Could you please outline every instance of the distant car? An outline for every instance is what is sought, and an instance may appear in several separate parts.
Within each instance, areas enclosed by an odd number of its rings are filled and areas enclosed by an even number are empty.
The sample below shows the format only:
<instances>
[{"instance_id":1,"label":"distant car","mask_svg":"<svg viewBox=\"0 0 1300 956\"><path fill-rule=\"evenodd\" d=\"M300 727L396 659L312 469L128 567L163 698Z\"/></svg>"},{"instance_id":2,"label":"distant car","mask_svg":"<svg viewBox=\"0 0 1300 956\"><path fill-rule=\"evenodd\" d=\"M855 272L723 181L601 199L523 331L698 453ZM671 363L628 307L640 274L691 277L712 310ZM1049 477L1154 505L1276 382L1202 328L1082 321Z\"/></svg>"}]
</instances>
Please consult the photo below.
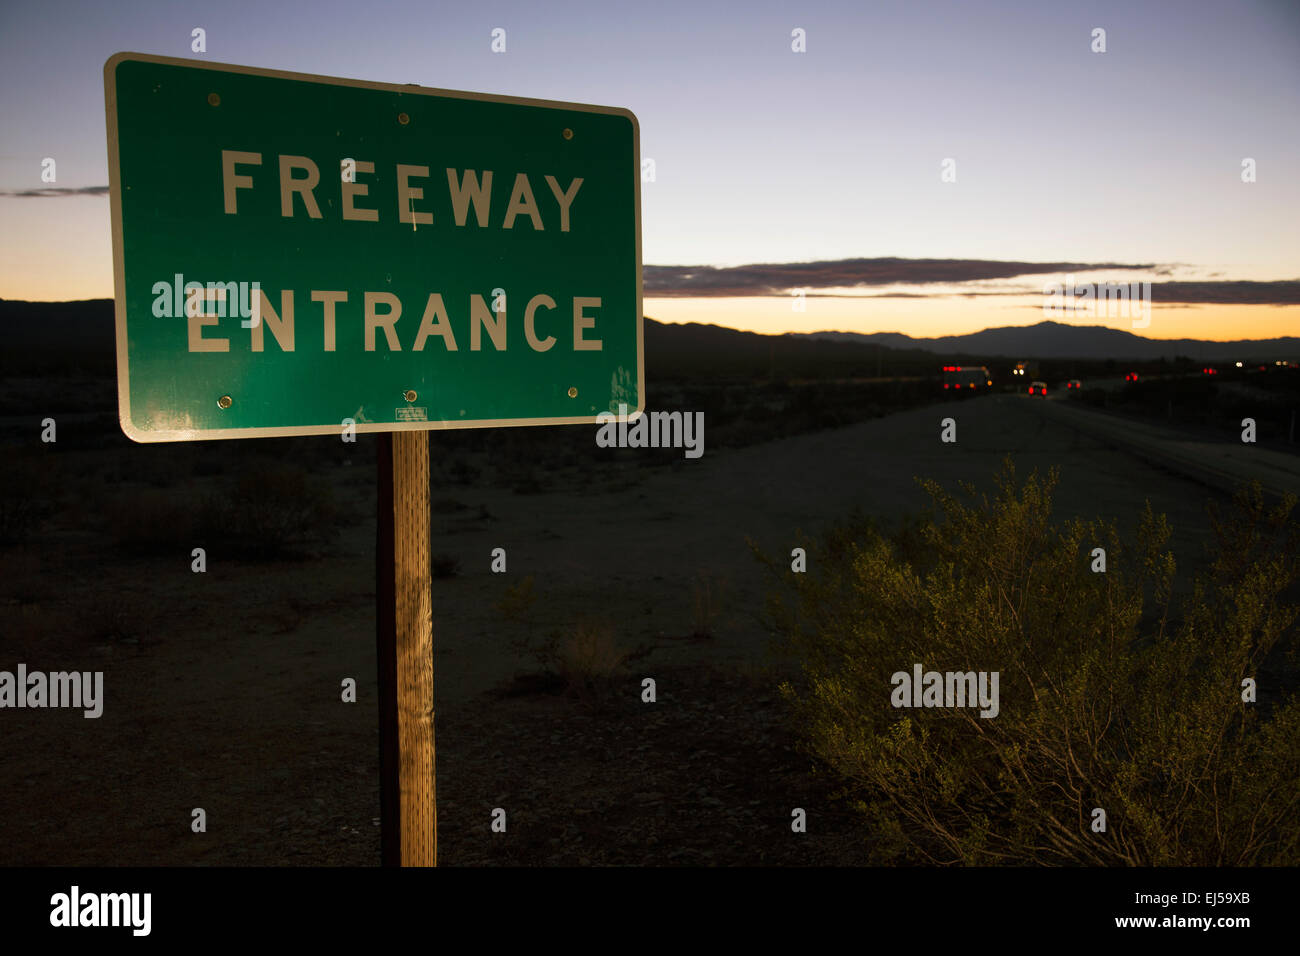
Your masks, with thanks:
<instances>
[{"instance_id":1,"label":"distant car","mask_svg":"<svg viewBox=\"0 0 1300 956\"><path fill-rule=\"evenodd\" d=\"M1082 384L1080 380L1076 379L1071 379L1067 384L1067 389L1074 390L1082 388Z\"/></svg>"},{"instance_id":2,"label":"distant car","mask_svg":"<svg viewBox=\"0 0 1300 956\"><path fill-rule=\"evenodd\" d=\"M1136 382L1138 379L1138 374L1135 372L1130 372L1125 375L1125 382Z\"/></svg>"},{"instance_id":3,"label":"distant car","mask_svg":"<svg viewBox=\"0 0 1300 956\"><path fill-rule=\"evenodd\" d=\"M962 366L943 366L943 389L965 389L969 392L985 389L992 385L991 375L986 367Z\"/></svg>"},{"instance_id":4,"label":"distant car","mask_svg":"<svg viewBox=\"0 0 1300 956\"><path fill-rule=\"evenodd\" d=\"M1034 394L1045 396L1047 393L1047 386L1045 382L1039 381L1033 381L1029 387L1028 391L1030 395L1036 395Z\"/></svg>"}]
</instances>

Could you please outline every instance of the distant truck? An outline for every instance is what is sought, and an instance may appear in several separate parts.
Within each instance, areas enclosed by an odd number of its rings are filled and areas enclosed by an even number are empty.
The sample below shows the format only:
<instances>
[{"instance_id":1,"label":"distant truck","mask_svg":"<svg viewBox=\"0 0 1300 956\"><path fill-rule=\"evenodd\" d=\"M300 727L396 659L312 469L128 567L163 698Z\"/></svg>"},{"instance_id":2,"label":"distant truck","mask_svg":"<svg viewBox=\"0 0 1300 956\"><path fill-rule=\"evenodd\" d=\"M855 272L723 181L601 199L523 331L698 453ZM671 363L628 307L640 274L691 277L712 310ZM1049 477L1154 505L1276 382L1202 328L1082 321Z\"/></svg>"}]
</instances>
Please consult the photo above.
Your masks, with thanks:
<instances>
[{"instance_id":1,"label":"distant truck","mask_svg":"<svg viewBox=\"0 0 1300 956\"><path fill-rule=\"evenodd\" d=\"M1018 362L1012 369L1012 375L1021 378L1036 379L1039 374L1039 364L1035 361Z\"/></svg>"},{"instance_id":2,"label":"distant truck","mask_svg":"<svg viewBox=\"0 0 1300 956\"><path fill-rule=\"evenodd\" d=\"M943 366L943 386L945 390L959 390L971 392L987 391L992 384L991 375L986 367L980 366Z\"/></svg>"}]
</instances>

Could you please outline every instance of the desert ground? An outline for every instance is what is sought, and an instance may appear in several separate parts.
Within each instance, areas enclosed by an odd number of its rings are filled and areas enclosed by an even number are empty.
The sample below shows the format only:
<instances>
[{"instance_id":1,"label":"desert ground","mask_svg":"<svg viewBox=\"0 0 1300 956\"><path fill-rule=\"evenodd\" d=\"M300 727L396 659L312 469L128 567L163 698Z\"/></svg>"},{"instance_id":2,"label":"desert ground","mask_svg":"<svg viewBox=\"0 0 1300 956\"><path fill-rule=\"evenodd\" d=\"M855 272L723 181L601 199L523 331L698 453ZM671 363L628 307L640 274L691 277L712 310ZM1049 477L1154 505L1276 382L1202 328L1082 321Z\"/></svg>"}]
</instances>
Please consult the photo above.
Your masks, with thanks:
<instances>
[{"instance_id":1,"label":"desert ground","mask_svg":"<svg viewBox=\"0 0 1300 956\"><path fill-rule=\"evenodd\" d=\"M1059 468L1056 515L1111 516L1130 535L1146 500L1170 518L1179 563L1195 566L1206 540L1205 503L1222 492L1105 436L1104 415L1086 412L1088 428L1048 404L1009 393L954 403L930 403L841 427L735 447L710 448L707 426L703 458L648 461L627 449L586 453L521 482L504 433L484 433L477 450L448 452L448 433L431 434L439 863L444 864L854 864L866 859L866 835L783 721L762 607L768 582L751 546L778 557L854 510L891 522L928 504L916 476L986 488L1007 455L1021 472ZM4 864L230 864L375 865L379 858L375 653L375 445L363 435L353 446L314 438L250 443L236 457L219 442L184 449L128 445L115 452L112 477L94 440L39 448L41 483L59 502L31 540L2 549L6 656L39 668L105 670L106 705L99 720L68 712L7 712L0 805ZM192 573L189 541L167 537L177 500L192 503L253 467L287 456L305 465L334 500L336 535L287 559L267 561L209 553L206 573ZM596 653L625 658L600 695L564 693L520 642L591 637ZM559 447L594 446L594 426L547 430ZM123 521L155 546L134 548L105 543ZM788 826L794 806L808 810L808 834L795 839ZM940 419L957 418L958 442L940 443ZM657 680L658 702L641 703L642 678ZM491 833L490 813L507 810L507 833ZM506 549L507 572L490 571L492 549ZM207 832L191 833L191 810L206 810ZM341 681L357 680L357 703L341 701Z\"/></svg>"}]
</instances>

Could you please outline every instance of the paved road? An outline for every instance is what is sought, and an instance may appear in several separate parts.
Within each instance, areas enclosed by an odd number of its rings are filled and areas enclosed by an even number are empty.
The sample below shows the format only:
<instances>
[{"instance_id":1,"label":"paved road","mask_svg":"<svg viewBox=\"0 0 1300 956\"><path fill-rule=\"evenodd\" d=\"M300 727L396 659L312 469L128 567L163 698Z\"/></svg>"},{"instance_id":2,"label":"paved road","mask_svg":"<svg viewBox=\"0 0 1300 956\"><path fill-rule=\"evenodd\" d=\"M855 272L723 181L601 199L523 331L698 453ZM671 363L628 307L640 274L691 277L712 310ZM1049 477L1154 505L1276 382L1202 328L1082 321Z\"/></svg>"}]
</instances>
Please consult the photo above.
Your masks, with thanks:
<instances>
[{"instance_id":1,"label":"paved road","mask_svg":"<svg viewBox=\"0 0 1300 956\"><path fill-rule=\"evenodd\" d=\"M1287 493L1300 495L1300 456L1263 448L1254 443L1194 439L1152 423L1133 421L1061 401L1039 402L1040 410L1057 422L1095 439L1108 447L1121 450L1137 458L1169 469L1228 493L1243 482L1257 479L1266 490L1276 495Z\"/></svg>"},{"instance_id":2,"label":"paved road","mask_svg":"<svg viewBox=\"0 0 1300 956\"><path fill-rule=\"evenodd\" d=\"M1164 464L1149 461L1105 432L1121 430L1116 422L1079 419L1061 405L1016 395L992 395L924 407L835 430L799 436L737 450L709 450L702 457L675 468L650 468L645 479L624 487L576 487L565 493L521 496L491 489L466 498L473 504L484 503L499 520L488 529L442 533L436 521L434 550L462 556L464 574L434 584L440 694L446 703L491 686L520 663L504 652L498 603L505 585L535 574L541 630L595 612L614 620L621 642L668 641L652 659L757 659L764 643L752 614L761 607L766 582L745 541L750 536L768 553L788 555L799 529L813 534L856 509L886 518L923 507L929 499L913 478L931 476L952 490L962 480L987 490L1003 458L1010 455L1020 473L1059 467L1056 515L1115 518L1122 532L1134 530L1146 500L1171 519L1173 549L1183 567L1199 558L1209 537L1204 503L1220 493ZM724 580L724 608L714 640L698 645L680 639L691 631L696 582L702 573ZM488 573L488 553L496 546L508 548L510 577ZM940 442L940 421L949 415L957 421L957 443Z\"/></svg>"}]
</instances>

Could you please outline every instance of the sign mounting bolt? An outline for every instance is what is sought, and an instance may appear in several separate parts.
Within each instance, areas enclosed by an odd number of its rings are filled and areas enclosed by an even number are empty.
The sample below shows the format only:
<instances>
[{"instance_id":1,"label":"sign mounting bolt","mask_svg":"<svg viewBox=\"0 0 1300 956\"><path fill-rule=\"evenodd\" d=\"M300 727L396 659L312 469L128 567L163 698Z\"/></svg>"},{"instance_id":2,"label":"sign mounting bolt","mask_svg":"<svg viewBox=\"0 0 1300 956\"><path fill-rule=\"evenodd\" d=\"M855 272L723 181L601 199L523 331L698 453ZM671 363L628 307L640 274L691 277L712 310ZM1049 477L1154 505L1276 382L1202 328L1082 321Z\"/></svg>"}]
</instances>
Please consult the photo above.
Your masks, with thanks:
<instances>
[{"instance_id":1,"label":"sign mounting bolt","mask_svg":"<svg viewBox=\"0 0 1300 956\"><path fill-rule=\"evenodd\" d=\"M572 128L564 128L562 134L564 139L568 140L572 139L574 134Z\"/></svg>"},{"instance_id":2,"label":"sign mounting bolt","mask_svg":"<svg viewBox=\"0 0 1300 956\"><path fill-rule=\"evenodd\" d=\"M578 393L578 389L574 386L569 386L567 393L570 398L576 398Z\"/></svg>"},{"instance_id":3,"label":"sign mounting bolt","mask_svg":"<svg viewBox=\"0 0 1300 956\"><path fill-rule=\"evenodd\" d=\"M210 105L215 107L220 105L220 98L219 94L212 92L207 95L207 101Z\"/></svg>"},{"instance_id":4,"label":"sign mounting bolt","mask_svg":"<svg viewBox=\"0 0 1300 956\"><path fill-rule=\"evenodd\" d=\"M407 389L404 394L404 397L407 402L414 402L417 398L417 394L415 390Z\"/></svg>"},{"instance_id":5,"label":"sign mounting bolt","mask_svg":"<svg viewBox=\"0 0 1300 956\"><path fill-rule=\"evenodd\" d=\"M404 125L408 125L410 121L410 118L408 114L404 112L398 113L398 120L399 124Z\"/></svg>"},{"instance_id":6,"label":"sign mounting bolt","mask_svg":"<svg viewBox=\"0 0 1300 956\"><path fill-rule=\"evenodd\" d=\"M228 395L223 395L217 399L217 404L220 409L225 410L230 408L232 404L232 398Z\"/></svg>"}]
</instances>

